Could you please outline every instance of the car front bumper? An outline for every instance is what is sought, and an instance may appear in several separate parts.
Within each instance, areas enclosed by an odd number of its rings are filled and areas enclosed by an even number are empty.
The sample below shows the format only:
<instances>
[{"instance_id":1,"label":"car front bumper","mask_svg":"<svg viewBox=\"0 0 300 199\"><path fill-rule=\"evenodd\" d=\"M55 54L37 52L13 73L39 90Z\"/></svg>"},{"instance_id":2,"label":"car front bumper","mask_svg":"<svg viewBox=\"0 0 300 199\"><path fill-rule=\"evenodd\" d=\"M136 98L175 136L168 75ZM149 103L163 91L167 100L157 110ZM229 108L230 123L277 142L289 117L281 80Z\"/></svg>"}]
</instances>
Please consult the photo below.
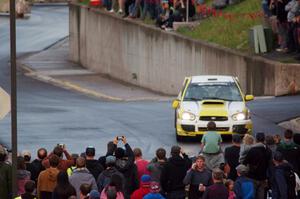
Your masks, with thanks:
<instances>
[{"instance_id":1,"label":"car front bumper","mask_svg":"<svg viewBox=\"0 0 300 199\"><path fill-rule=\"evenodd\" d=\"M216 124L216 130L219 134L224 135L240 134L242 135L253 132L252 131L252 121L250 120L245 120L241 121L234 121L228 122L230 121L222 122L215 122ZM196 122L188 121L183 121L177 120L176 131L177 129L177 134L180 136L193 136L202 135L206 133L207 131L207 121L200 121Z\"/></svg>"}]
</instances>

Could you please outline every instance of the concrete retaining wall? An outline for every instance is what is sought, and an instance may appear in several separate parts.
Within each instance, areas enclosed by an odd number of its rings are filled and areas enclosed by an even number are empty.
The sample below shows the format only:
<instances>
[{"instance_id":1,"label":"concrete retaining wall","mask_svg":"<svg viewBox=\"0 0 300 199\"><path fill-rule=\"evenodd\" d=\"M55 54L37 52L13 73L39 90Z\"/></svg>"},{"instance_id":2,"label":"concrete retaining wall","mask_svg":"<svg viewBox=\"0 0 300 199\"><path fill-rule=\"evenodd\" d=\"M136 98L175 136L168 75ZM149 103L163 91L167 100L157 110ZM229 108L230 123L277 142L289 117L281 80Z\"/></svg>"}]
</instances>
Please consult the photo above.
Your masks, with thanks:
<instances>
[{"instance_id":1,"label":"concrete retaining wall","mask_svg":"<svg viewBox=\"0 0 300 199\"><path fill-rule=\"evenodd\" d=\"M204 42L195 40L173 33L162 31L159 29L136 21L124 20L114 15L109 14L103 11L74 4L70 4L70 59L81 64L85 67L97 72L109 75L111 77L166 94L176 95L182 85L183 80L185 76L209 74L231 75L238 76L243 90L247 93L251 93L255 95L279 95L288 93L288 87L295 78L296 85L300 83L300 78L296 78L295 74L299 73L300 66L296 65L286 65L271 61L258 57L251 57L235 51Z\"/></svg>"}]
</instances>

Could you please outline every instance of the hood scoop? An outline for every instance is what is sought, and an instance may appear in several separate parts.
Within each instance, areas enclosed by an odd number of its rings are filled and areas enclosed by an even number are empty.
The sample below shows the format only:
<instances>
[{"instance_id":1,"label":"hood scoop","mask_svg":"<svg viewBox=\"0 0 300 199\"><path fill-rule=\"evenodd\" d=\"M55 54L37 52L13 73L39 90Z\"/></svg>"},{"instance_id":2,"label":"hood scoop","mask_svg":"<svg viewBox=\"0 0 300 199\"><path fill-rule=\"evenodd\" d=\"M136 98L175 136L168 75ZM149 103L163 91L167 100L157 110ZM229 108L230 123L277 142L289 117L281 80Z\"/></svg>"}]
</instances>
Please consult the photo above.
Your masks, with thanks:
<instances>
[{"instance_id":1,"label":"hood scoop","mask_svg":"<svg viewBox=\"0 0 300 199\"><path fill-rule=\"evenodd\" d=\"M222 100L204 100L202 103L202 105L224 105L224 101Z\"/></svg>"}]
</instances>

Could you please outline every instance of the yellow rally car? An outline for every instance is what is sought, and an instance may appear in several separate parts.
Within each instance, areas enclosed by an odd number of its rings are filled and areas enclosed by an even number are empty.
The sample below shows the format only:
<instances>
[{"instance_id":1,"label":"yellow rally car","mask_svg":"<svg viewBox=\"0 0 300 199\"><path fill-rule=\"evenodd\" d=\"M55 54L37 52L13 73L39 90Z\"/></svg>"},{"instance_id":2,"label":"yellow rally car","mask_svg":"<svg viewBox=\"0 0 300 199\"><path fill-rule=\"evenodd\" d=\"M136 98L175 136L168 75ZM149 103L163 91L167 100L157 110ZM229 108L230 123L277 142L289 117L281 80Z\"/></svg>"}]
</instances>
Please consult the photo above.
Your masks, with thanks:
<instances>
[{"instance_id":1,"label":"yellow rally car","mask_svg":"<svg viewBox=\"0 0 300 199\"><path fill-rule=\"evenodd\" d=\"M230 76L194 76L190 77L186 77L184 81L183 87L179 94L177 99L173 101L172 107L175 109L175 121L176 137L179 142L182 138L187 137L202 135L207 131L207 123L210 121L215 121L218 133L225 135L230 135L234 133L242 134L251 133L252 127L252 123L249 110L246 106L246 102L254 99L253 95L244 95L242 92L237 78Z\"/></svg>"}]
</instances>

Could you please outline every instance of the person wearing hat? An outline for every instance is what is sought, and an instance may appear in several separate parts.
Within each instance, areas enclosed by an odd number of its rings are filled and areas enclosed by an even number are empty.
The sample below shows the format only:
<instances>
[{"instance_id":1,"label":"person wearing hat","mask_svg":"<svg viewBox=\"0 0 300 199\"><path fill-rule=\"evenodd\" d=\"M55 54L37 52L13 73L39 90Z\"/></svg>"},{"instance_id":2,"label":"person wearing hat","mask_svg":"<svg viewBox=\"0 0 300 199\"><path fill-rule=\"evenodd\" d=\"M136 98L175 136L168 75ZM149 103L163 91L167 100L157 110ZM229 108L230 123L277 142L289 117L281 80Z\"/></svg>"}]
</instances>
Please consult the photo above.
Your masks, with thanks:
<instances>
[{"instance_id":1,"label":"person wearing hat","mask_svg":"<svg viewBox=\"0 0 300 199\"><path fill-rule=\"evenodd\" d=\"M228 178L234 181L236 180L237 176L237 174L235 169L239 164L239 158L241 141L241 137L239 134L235 134L233 135L232 136L232 145L228 147L225 148L224 156L225 160L225 162L229 165L230 169L230 171L228 175Z\"/></svg>"},{"instance_id":2,"label":"person wearing hat","mask_svg":"<svg viewBox=\"0 0 300 199\"><path fill-rule=\"evenodd\" d=\"M115 165L116 161L116 157L111 155L106 157L106 168L99 176L97 180L97 184L99 192L101 193L104 188L110 183L112 175L116 174L120 176L121 176L123 182L124 182L124 178L123 174L116 169Z\"/></svg>"},{"instance_id":3,"label":"person wearing hat","mask_svg":"<svg viewBox=\"0 0 300 199\"><path fill-rule=\"evenodd\" d=\"M158 182L153 181L153 182L150 183L150 193L149 193L146 195L145 195L143 199L165 199L160 193L160 186Z\"/></svg>"},{"instance_id":4,"label":"person wearing hat","mask_svg":"<svg viewBox=\"0 0 300 199\"><path fill-rule=\"evenodd\" d=\"M91 173L94 177L96 181L97 180L99 175L104 169L100 163L99 162L99 161L94 158L95 156L95 148L92 146L88 146L90 147L87 147L85 152L86 158L86 167Z\"/></svg>"},{"instance_id":5,"label":"person wearing hat","mask_svg":"<svg viewBox=\"0 0 300 199\"><path fill-rule=\"evenodd\" d=\"M18 156L17 159L17 179L18 191L18 195L24 194L25 193L25 189L24 189L26 182L30 180L31 178L31 173L27 170L26 169L25 161L23 157L22 156Z\"/></svg>"},{"instance_id":6,"label":"person wearing hat","mask_svg":"<svg viewBox=\"0 0 300 199\"><path fill-rule=\"evenodd\" d=\"M141 179L140 180L140 188L134 191L130 198L131 199L143 199L144 196L150 192L150 187L151 177L148 175L142 175Z\"/></svg>"},{"instance_id":7,"label":"person wearing hat","mask_svg":"<svg viewBox=\"0 0 300 199\"><path fill-rule=\"evenodd\" d=\"M89 194L89 199L100 199L100 193L98 191L94 190L92 190Z\"/></svg>"},{"instance_id":8,"label":"person wearing hat","mask_svg":"<svg viewBox=\"0 0 300 199\"><path fill-rule=\"evenodd\" d=\"M163 169L161 175L161 185L164 192L166 192L167 196L168 199L184 199L185 197L185 186L183 182L185 176L187 172L191 167L192 163L188 156L182 151L181 147L177 146L173 146L171 149L171 156L168 160Z\"/></svg>"},{"instance_id":9,"label":"person wearing hat","mask_svg":"<svg viewBox=\"0 0 300 199\"><path fill-rule=\"evenodd\" d=\"M3 146L1 144L0 147L0 176L2 176L0 179L0 198L3 199L9 199L11 198L12 186L12 169L11 165L10 165L5 162L6 160L7 153Z\"/></svg>"},{"instance_id":10,"label":"person wearing hat","mask_svg":"<svg viewBox=\"0 0 300 199\"><path fill-rule=\"evenodd\" d=\"M237 176L238 176L234 184L234 191L236 195L236 199L245 199L249 198L250 199L252 198L253 199L255 198L255 192L254 183L250 178L246 177L247 173L248 173L249 169L248 167L242 164L240 164L235 168L237 172Z\"/></svg>"},{"instance_id":11,"label":"person wearing hat","mask_svg":"<svg viewBox=\"0 0 300 199\"><path fill-rule=\"evenodd\" d=\"M259 132L257 133L256 134L256 144L253 145L247 154L243 163L244 165L248 165L249 167L249 171L247 176L253 180L255 184L256 190L256 199L264 199L265 197L267 185L267 171L270 166L272 159L272 153L270 149L264 144L265 139L265 135L263 132Z\"/></svg>"}]
</instances>

